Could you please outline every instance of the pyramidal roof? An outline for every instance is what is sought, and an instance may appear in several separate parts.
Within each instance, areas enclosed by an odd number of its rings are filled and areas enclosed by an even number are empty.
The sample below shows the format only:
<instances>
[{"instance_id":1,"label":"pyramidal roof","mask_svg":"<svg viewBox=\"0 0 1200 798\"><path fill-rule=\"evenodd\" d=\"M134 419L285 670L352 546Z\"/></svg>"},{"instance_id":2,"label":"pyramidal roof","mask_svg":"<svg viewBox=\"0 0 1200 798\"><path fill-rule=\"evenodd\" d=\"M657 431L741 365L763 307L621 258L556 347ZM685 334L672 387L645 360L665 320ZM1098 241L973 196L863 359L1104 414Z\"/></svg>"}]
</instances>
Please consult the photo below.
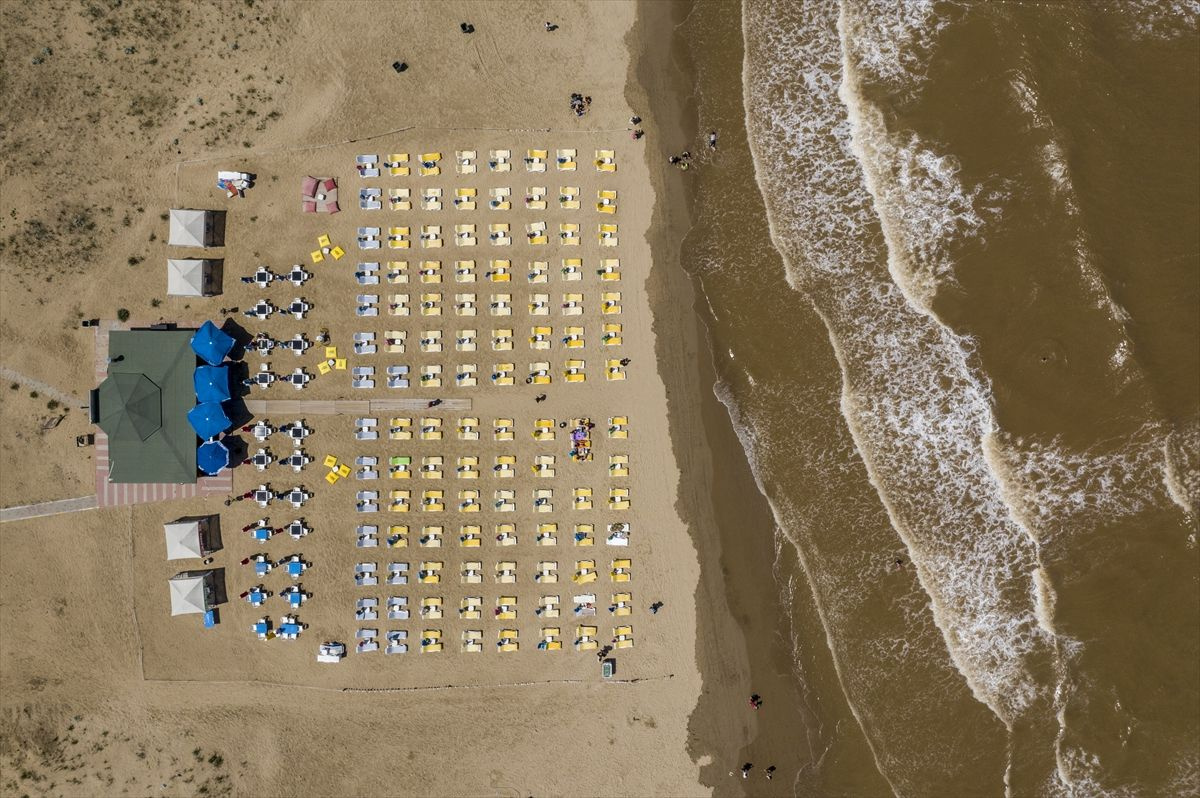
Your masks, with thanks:
<instances>
[{"instance_id":1,"label":"pyramidal roof","mask_svg":"<svg viewBox=\"0 0 1200 798\"><path fill-rule=\"evenodd\" d=\"M102 413L99 424L110 438L125 440L136 439L143 442L162 427L162 393L160 388L144 374L117 373L109 376L100 386L100 393Z\"/></svg>"}]
</instances>

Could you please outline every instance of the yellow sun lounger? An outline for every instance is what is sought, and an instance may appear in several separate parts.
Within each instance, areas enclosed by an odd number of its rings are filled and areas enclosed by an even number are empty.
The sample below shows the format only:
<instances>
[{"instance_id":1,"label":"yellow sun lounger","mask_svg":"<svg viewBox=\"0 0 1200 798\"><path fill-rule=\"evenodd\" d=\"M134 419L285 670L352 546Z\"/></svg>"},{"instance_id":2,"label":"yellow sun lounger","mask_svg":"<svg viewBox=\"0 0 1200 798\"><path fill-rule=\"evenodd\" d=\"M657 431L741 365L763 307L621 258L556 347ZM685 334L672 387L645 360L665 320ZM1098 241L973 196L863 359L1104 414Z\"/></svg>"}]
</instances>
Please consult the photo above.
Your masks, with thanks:
<instances>
[{"instance_id":1,"label":"yellow sun lounger","mask_svg":"<svg viewBox=\"0 0 1200 798\"><path fill-rule=\"evenodd\" d=\"M422 640L420 649L422 653L439 652L444 648L441 639L442 635L441 630L433 630L427 629L422 634Z\"/></svg>"},{"instance_id":2,"label":"yellow sun lounger","mask_svg":"<svg viewBox=\"0 0 1200 798\"><path fill-rule=\"evenodd\" d=\"M387 156L385 160L385 165L388 169L391 176L407 176L411 173L408 165L409 157L408 153L395 153Z\"/></svg>"}]
</instances>

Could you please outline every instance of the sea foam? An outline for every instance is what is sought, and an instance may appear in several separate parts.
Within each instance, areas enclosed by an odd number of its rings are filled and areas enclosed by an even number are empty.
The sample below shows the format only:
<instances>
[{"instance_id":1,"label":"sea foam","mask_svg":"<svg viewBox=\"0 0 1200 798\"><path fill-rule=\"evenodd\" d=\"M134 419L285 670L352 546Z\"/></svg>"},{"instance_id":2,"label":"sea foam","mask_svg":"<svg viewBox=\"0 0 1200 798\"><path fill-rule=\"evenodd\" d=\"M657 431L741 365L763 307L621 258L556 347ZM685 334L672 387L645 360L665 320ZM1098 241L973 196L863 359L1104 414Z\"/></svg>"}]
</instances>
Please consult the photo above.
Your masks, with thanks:
<instances>
[{"instance_id":1,"label":"sea foam","mask_svg":"<svg viewBox=\"0 0 1200 798\"><path fill-rule=\"evenodd\" d=\"M842 410L874 484L909 552L951 656L975 694L1009 725L1038 703L1041 688L1031 673L1030 660L1049 655L1045 631L1038 622L1033 572L1038 568L1035 543L1010 515L982 451L982 438L994 429L988 385L972 367L973 345L916 309L887 273L888 245L854 145L854 125L839 97L844 65L836 10L818 3L790 13L785 22L757 12L746 33L785 57L749 64L747 103L753 149L760 165L758 174L777 246L785 256L790 282L811 296L828 329L844 375ZM935 220L911 231L916 237L935 229ZM937 256L936 242L928 241L930 257Z\"/></svg>"}]
</instances>

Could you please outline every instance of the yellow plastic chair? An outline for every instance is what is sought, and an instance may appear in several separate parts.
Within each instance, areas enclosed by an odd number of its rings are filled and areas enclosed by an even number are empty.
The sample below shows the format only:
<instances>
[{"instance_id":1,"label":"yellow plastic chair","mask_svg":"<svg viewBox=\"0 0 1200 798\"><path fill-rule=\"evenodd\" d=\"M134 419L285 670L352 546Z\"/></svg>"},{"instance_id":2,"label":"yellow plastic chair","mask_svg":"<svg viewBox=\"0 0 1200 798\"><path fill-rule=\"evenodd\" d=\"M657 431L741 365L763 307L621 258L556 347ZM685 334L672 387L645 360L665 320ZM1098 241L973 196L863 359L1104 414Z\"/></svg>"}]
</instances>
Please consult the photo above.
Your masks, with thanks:
<instances>
[{"instance_id":1,"label":"yellow plastic chair","mask_svg":"<svg viewBox=\"0 0 1200 798\"><path fill-rule=\"evenodd\" d=\"M336 359L334 368L337 370L346 370L347 366L347 361L345 357Z\"/></svg>"},{"instance_id":2,"label":"yellow plastic chair","mask_svg":"<svg viewBox=\"0 0 1200 798\"><path fill-rule=\"evenodd\" d=\"M329 364L325 361L320 361L317 365L317 369L320 375L324 375L330 373L332 369Z\"/></svg>"},{"instance_id":3,"label":"yellow plastic chair","mask_svg":"<svg viewBox=\"0 0 1200 798\"><path fill-rule=\"evenodd\" d=\"M313 263L318 263L323 262L324 258L324 254L319 250L315 250L310 253L310 257Z\"/></svg>"},{"instance_id":4,"label":"yellow plastic chair","mask_svg":"<svg viewBox=\"0 0 1200 798\"><path fill-rule=\"evenodd\" d=\"M328 234L321 234L318 238L318 245L322 248L331 247L331 241Z\"/></svg>"},{"instance_id":5,"label":"yellow plastic chair","mask_svg":"<svg viewBox=\"0 0 1200 798\"><path fill-rule=\"evenodd\" d=\"M330 253L335 260L339 260L345 255L345 251L339 246L332 247L331 253Z\"/></svg>"},{"instance_id":6,"label":"yellow plastic chair","mask_svg":"<svg viewBox=\"0 0 1200 798\"><path fill-rule=\"evenodd\" d=\"M345 478L349 476L351 472L351 468L345 464L341 464L337 469L337 473L341 478Z\"/></svg>"},{"instance_id":7,"label":"yellow plastic chair","mask_svg":"<svg viewBox=\"0 0 1200 798\"><path fill-rule=\"evenodd\" d=\"M338 464L338 457L331 455L326 455L323 462L324 467L332 469L336 468Z\"/></svg>"},{"instance_id":8,"label":"yellow plastic chair","mask_svg":"<svg viewBox=\"0 0 1200 798\"><path fill-rule=\"evenodd\" d=\"M338 357L337 348L336 346L325 346L325 359L335 359Z\"/></svg>"},{"instance_id":9,"label":"yellow plastic chair","mask_svg":"<svg viewBox=\"0 0 1200 798\"><path fill-rule=\"evenodd\" d=\"M340 478L337 472L332 471L326 474L325 479L331 485L336 483Z\"/></svg>"}]
</instances>

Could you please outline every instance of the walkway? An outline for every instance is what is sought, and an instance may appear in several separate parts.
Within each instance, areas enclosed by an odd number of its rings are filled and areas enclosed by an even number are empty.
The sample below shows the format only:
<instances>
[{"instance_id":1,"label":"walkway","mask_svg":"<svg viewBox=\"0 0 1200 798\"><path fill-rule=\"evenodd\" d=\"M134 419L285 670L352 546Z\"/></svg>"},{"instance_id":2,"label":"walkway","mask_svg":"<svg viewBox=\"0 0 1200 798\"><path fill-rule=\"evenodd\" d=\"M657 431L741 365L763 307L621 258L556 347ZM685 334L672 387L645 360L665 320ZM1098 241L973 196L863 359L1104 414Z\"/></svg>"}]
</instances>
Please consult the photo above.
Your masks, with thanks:
<instances>
[{"instance_id":1,"label":"walkway","mask_svg":"<svg viewBox=\"0 0 1200 798\"><path fill-rule=\"evenodd\" d=\"M79 497L0 509L0 522L7 522L93 509L98 507L96 496Z\"/></svg>"},{"instance_id":2,"label":"walkway","mask_svg":"<svg viewBox=\"0 0 1200 798\"><path fill-rule=\"evenodd\" d=\"M246 409L257 417L268 414L283 415L369 415L377 413L422 411L428 409L429 399L335 400L245 400ZM473 400L465 398L443 400L437 410L471 411Z\"/></svg>"},{"instance_id":3,"label":"walkway","mask_svg":"<svg viewBox=\"0 0 1200 798\"><path fill-rule=\"evenodd\" d=\"M70 407L82 407L88 405L87 401L49 385L41 381L27 376L6 367L0 366L0 375L3 379L18 382L36 391L41 395L58 401Z\"/></svg>"}]
</instances>

